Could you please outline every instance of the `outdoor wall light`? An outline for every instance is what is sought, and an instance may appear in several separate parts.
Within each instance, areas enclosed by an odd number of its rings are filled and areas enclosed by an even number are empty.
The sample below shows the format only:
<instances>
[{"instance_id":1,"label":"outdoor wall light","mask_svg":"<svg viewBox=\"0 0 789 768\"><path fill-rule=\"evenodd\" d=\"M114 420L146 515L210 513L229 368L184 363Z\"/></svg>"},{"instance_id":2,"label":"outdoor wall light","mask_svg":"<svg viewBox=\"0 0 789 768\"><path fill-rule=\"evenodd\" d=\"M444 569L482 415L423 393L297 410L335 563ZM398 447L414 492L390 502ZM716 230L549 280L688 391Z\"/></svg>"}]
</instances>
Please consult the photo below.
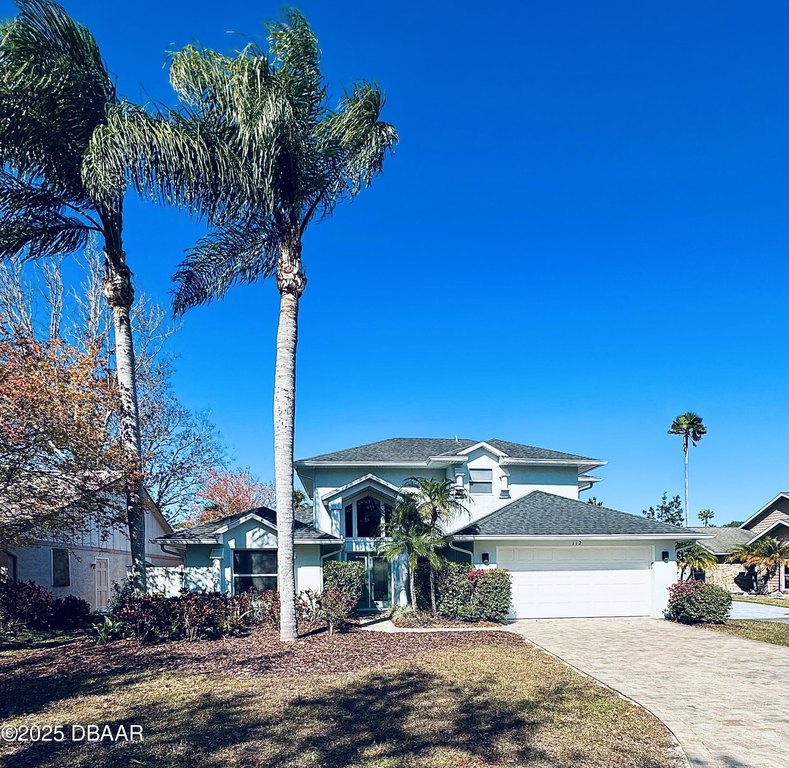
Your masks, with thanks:
<instances>
[{"instance_id":1,"label":"outdoor wall light","mask_svg":"<svg viewBox=\"0 0 789 768\"><path fill-rule=\"evenodd\" d=\"M488 565L490 561L490 558L489 553L482 553L481 557L483 566L484 565Z\"/></svg>"},{"instance_id":2,"label":"outdoor wall light","mask_svg":"<svg viewBox=\"0 0 789 768\"><path fill-rule=\"evenodd\" d=\"M669 552L667 551L662 551L662 561L664 562L668 562L669 560Z\"/></svg>"}]
</instances>

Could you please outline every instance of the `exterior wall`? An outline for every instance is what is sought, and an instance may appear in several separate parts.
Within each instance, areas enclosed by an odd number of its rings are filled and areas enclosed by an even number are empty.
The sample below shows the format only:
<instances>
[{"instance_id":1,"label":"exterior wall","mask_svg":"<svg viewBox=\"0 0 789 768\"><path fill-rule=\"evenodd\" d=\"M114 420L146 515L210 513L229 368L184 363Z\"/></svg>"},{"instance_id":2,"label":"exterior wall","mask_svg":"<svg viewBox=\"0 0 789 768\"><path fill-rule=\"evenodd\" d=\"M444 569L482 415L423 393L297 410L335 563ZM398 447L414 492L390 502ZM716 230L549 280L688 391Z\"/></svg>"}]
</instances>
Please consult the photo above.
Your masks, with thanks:
<instances>
[{"instance_id":1,"label":"exterior wall","mask_svg":"<svg viewBox=\"0 0 789 768\"><path fill-rule=\"evenodd\" d=\"M705 583L714 584L722 587L733 593L740 593L745 591L744 584L748 581L747 577L744 582L742 576L746 573L746 570L741 564L721 562L716 569L705 571Z\"/></svg>"},{"instance_id":2,"label":"exterior wall","mask_svg":"<svg viewBox=\"0 0 789 768\"><path fill-rule=\"evenodd\" d=\"M461 476L467 493L469 489L469 469L492 469L492 494L470 494L467 502L468 514L459 517L449 527L455 527L478 519L514 500L536 490L540 490L573 499L578 499L578 472L575 466L500 466L498 456L483 449L478 449L470 454L466 464L449 467L424 468L414 467L391 467L383 466L310 468L305 470L314 480L313 504L315 528L336 536L344 536L343 511L346 499L358 493L357 489L349 489L348 496L336 500L336 509L330 509L324 498L335 490L371 473L399 489L409 477L425 477L439 480Z\"/></svg>"},{"instance_id":3,"label":"exterior wall","mask_svg":"<svg viewBox=\"0 0 789 768\"><path fill-rule=\"evenodd\" d=\"M662 617L668 601L668 590L678 579L678 571L676 559L675 541L608 541L594 541L582 541L581 546L587 548L615 546L619 543L623 546L651 546L653 553L651 567L651 588L652 616ZM496 567L497 547L527 546L532 547L571 547L571 544L558 541L547 541L543 542L507 539L474 542L473 563L481 567ZM669 556L668 562L662 562L661 553L668 550ZM484 566L482 556L486 552L489 557L488 565Z\"/></svg>"},{"instance_id":4,"label":"exterior wall","mask_svg":"<svg viewBox=\"0 0 789 768\"><path fill-rule=\"evenodd\" d=\"M789 499L782 496L764 513L752 523L748 525L748 529L753 531L756 534L761 533L769 528L780 520L789 520Z\"/></svg>"},{"instance_id":5,"label":"exterior wall","mask_svg":"<svg viewBox=\"0 0 789 768\"><path fill-rule=\"evenodd\" d=\"M41 542L33 547L15 549L10 552L16 557L16 576L19 581L34 581L52 592L55 597L64 597L71 594L87 601L93 609L97 609L95 563L97 558L108 559L110 596L114 585L125 583L132 560L126 531L121 526L102 533L97 526L91 525L83 536L70 543L54 540ZM52 548L69 549L69 587L54 587L52 577ZM146 560L154 566L180 566L181 560L178 556L164 553L159 546L148 541L146 547ZM150 539L167 532L156 515L146 510L146 538Z\"/></svg>"}]
</instances>

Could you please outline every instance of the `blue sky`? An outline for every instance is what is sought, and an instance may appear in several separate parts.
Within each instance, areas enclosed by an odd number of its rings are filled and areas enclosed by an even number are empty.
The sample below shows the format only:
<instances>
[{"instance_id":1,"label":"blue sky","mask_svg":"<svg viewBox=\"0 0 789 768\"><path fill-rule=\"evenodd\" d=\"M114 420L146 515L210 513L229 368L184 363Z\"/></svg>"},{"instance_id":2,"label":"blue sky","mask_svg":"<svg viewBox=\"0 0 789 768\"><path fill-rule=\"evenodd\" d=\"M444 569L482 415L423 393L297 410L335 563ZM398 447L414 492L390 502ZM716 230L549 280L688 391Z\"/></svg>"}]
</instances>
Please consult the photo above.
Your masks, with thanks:
<instances>
[{"instance_id":1,"label":"blue sky","mask_svg":"<svg viewBox=\"0 0 789 768\"><path fill-rule=\"evenodd\" d=\"M637 513L667 492L682 493L681 441L665 433L676 414L692 409L704 417L710 433L691 455L691 511L712 507L718 522L747 517L789 484L789 365L786 287L789 283L789 50L785 43L789 6L784 2L585 2L387 3L311 0L300 5L320 37L327 76L335 96L359 77L377 80L388 93L386 116L399 130L401 143L373 188L308 233L304 252L309 282L302 304L298 377L297 456L305 456L392 436L498 437L608 459L595 494L608 505ZM273 285L236 288L224 302L189 312L176 342L179 359L176 385L183 400L192 408L210 408L238 464L272 477L271 409L277 296ZM260 21L281 15L280 3L73 1L65 6L93 30L123 95L135 100L172 101L164 53L194 40L226 52L236 47L261 32ZM166 302L171 272L201 230L184 215L129 198L125 245L139 288ZM12 15L13 4L1 0L0 14Z\"/></svg>"}]
</instances>

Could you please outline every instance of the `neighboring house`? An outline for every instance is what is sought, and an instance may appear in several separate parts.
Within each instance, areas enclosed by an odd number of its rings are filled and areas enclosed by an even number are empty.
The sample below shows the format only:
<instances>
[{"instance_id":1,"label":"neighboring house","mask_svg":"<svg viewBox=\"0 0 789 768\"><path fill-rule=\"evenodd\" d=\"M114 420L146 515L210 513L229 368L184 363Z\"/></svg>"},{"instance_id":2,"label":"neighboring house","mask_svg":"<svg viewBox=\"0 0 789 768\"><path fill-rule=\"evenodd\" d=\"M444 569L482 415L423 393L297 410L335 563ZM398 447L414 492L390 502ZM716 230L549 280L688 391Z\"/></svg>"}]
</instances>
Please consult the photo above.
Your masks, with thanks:
<instances>
[{"instance_id":1,"label":"neighboring house","mask_svg":"<svg viewBox=\"0 0 789 768\"><path fill-rule=\"evenodd\" d=\"M746 571L740 564L725 563L734 546L754 543L765 537L771 537L789 540L789 492L781 492L737 528L693 528L694 531L713 534L713 538L698 543L715 554L720 564L718 570L705 572L706 581L719 584L734 592L751 591L754 587L754 575L752 571ZM789 583L789 567L785 567L774 574L767 586L767 591L783 591Z\"/></svg>"},{"instance_id":2,"label":"neighboring house","mask_svg":"<svg viewBox=\"0 0 789 768\"><path fill-rule=\"evenodd\" d=\"M130 547L126 531L121 526L102 535L94 526L80 538L66 542L55 540L41 540L35 546L0 551L0 569L14 580L35 582L51 591L56 598L72 594L87 601L95 612L106 610L111 597L113 584L120 584L126 581L131 563ZM150 539L173 532L171 527L151 499L145 495L146 532ZM179 565L182 560L176 555L163 553L158 545L149 540L146 549L146 561L150 566L171 567Z\"/></svg>"},{"instance_id":3,"label":"neighboring house","mask_svg":"<svg viewBox=\"0 0 789 768\"><path fill-rule=\"evenodd\" d=\"M386 526L405 480L414 476L450 480L468 493L468 514L454 521L447 539L450 557L486 567L503 566L513 573L513 615L520 617L577 616L660 616L666 604L668 587L677 580L675 542L689 539L687 530L578 501L579 494L599 480L587 473L606 463L596 459L499 440L396 438L296 461L296 472L313 504L311 519L301 519L296 528L297 589L321 589L321 563L330 557L363 563L366 576L361 608L372 610L406 602L407 571L403 562L391 564L377 554ZM158 538L165 551L184 554L183 583L190 588L216 588L229 592L253 585L276 586L276 516L272 510L259 509Z\"/></svg>"}]
</instances>

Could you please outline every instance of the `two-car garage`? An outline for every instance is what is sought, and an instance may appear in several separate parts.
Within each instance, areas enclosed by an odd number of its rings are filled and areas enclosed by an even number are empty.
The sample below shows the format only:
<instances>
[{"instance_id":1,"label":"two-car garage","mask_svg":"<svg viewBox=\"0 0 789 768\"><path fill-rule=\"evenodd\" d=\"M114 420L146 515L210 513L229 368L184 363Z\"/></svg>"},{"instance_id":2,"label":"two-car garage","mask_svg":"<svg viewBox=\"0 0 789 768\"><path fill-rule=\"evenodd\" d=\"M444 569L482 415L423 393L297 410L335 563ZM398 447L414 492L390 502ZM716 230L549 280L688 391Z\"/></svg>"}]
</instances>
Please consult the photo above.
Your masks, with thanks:
<instances>
[{"instance_id":1,"label":"two-car garage","mask_svg":"<svg viewBox=\"0 0 789 768\"><path fill-rule=\"evenodd\" d=\"M653 547L644 545L626 546L582 546L551 547L547 546L497 547L496 565L511 572L513 614L515 618L594 617L617 616L644 616L652 614L652 575Z\"/></svg>"}]
</instances>

